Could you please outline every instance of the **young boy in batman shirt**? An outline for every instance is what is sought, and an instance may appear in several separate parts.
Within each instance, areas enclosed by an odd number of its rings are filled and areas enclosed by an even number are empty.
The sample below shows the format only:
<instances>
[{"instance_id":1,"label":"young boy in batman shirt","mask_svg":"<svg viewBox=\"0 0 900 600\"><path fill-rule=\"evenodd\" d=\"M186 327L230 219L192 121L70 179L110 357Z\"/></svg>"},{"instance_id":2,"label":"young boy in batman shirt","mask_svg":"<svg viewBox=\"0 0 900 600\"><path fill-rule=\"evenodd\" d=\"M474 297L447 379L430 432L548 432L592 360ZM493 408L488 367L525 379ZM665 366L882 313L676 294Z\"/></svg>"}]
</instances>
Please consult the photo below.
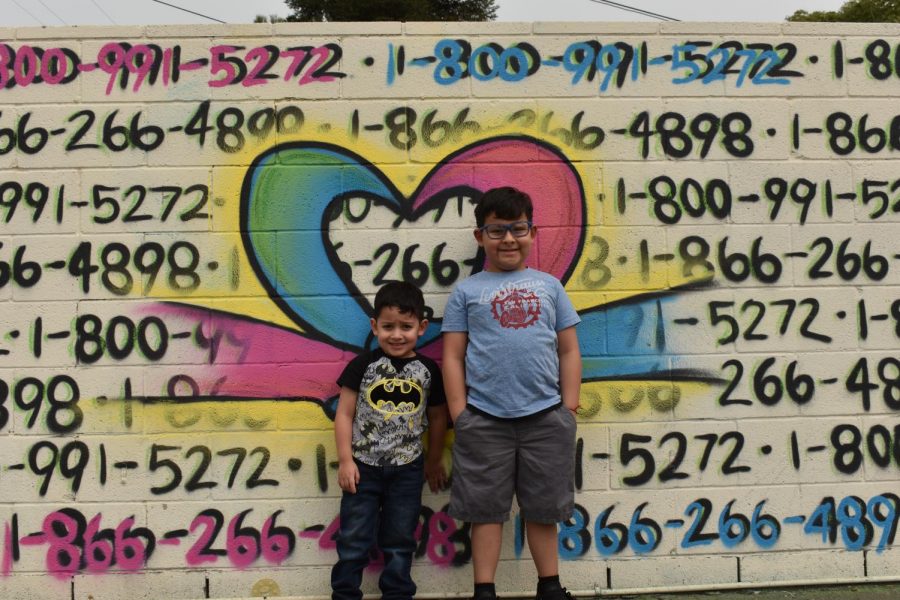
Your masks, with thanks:
<instances>
[{"instance_id":1,"label":"young boy in batman shirt","mask_svg":"<svg viewBox=\"0 0 900 600\"><path fill-rule=\"evenodd\" d=\"M433 492L446 485L447 476L441 460L447 423L447 413L441 373L436 362L415 352L416 343L427 327L424 298L420 290L409 283L393 282L385 285L376 294L371 328L379 347L356 357L348 364L338 380L341 390L335 418L335 435L339 461L338 482L343 491L340 510L340 529L337 542L338 560L332 571L332 600L362 600L360 586L364 569L369 562L369 551L377 544L384 556L384 566L379 582L383 600L412 600L417 590L410 573L416 543L414 536L420 513L423 481L427 480ZM423 452L422 435L427 428L429 432L427 458Z\"/></svg>"}]
</instances>

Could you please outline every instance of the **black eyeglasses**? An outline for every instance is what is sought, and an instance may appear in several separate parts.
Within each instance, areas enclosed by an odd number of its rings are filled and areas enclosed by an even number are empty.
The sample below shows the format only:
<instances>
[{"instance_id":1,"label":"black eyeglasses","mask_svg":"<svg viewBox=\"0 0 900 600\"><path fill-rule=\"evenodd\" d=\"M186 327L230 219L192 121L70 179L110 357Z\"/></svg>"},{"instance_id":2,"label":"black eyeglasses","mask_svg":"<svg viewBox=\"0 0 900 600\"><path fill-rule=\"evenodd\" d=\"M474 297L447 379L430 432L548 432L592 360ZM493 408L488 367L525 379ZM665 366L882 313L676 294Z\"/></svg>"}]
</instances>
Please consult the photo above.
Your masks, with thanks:
<instances>
[{"instance_id":1,"label":"black eyeglasses","mask_svg":"<svg viewBox=\"0 0 900 600\"><path fill-rule=\"evenodd\" d=\"M532 221L517 221L509 224L490 224L480 227L480 230L486 234L491 239L503 239L508 231L515 237L525 237L530 232L533 225Z\"/></svg>"}]
</instances>

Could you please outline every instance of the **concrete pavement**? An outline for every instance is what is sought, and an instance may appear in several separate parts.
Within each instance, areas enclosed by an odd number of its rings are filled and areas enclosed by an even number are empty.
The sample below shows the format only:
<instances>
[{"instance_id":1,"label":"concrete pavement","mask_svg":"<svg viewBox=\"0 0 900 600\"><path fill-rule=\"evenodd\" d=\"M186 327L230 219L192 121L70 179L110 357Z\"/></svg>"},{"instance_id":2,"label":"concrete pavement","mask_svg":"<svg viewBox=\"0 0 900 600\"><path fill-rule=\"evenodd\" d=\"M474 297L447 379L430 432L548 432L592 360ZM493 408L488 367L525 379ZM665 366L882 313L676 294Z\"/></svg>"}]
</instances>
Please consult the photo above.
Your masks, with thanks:
<instances>
[{"instance_id":1,"label":"concrete pavement","mask_svg":"<svg viewBox=\"0 0 900 600\"><path fill-rule=\"evenodd\" d=\"M759 590L721 591L639 595L605 596L611 598L633 598L637 600L798 600L900 600L900 583L891 583L887 584L863 584L805 587L790 587Z\"/></svg>"}]
</instances>

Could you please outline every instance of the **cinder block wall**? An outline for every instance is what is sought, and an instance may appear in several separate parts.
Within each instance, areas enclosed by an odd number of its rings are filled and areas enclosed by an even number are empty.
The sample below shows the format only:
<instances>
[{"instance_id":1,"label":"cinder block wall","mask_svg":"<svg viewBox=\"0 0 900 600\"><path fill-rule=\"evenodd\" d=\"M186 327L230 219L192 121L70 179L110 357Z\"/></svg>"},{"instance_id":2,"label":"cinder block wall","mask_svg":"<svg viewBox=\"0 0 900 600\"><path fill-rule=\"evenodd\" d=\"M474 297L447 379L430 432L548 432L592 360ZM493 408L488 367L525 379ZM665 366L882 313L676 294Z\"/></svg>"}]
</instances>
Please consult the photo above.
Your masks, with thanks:
<instances>
[{"instance_id":1,"label":"cinder block wall","mask_svg":"<svg viewBox=\"0 0 900 600\"><path fill-rule=\"evenodd\" d=\"M900 147L900 27L879 25L745 24L364 24L0 29L0 526L0 597L25 599L201 598L327 594L339 495L331 428L337 375L347 360L367 346L372 294L385 281L404 278L423 287L434 315L421 351L440 356L439 322L452 285L483 265L472 235L472 199L495 185L517 185L533 196L539 233L530 265L560 276L580 312L584 372L577 449L577 513L559 532L564 584L577 592L745 583L854 580L896 576L900 445L900 183L897 158ZM444 514L448 495L425 493L415 573L422 594L467 594L471 577L469 528ZM507 526L497 584L502 592L531 594L535 578L517 517ZM376 593L377 556L365 584Z\"/></svg>"}]
</instances>

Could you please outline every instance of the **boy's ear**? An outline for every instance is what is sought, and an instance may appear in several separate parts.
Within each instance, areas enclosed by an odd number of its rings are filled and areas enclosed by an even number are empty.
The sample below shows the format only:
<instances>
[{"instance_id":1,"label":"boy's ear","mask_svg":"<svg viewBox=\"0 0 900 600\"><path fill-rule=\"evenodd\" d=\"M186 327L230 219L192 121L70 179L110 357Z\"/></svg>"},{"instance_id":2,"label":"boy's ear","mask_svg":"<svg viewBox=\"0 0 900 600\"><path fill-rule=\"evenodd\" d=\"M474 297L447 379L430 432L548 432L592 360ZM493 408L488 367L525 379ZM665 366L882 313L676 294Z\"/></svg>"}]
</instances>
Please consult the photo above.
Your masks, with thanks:
<instances>
[{"instance_id":1,"label":"boy's ear","mask_svg":"<svg viewBox=\"0 0 900 600\"><path fill-rule=\"evenodd\" d=\"M427 328L428 324L428 320L423 318L419 323L418 334L420 338L425 332Z\"/></svg>"},{"instance_id":2,"label":"boy's ear","mask_svg":"<svg viewBox=\"0 0 900 600\"><path fill-rule=\"evenodd\" d=\"M473 231L474 236L479 246L483 246L483 232L480 228L475 228Z\"/></svg>"},{"instance_id":3,"label":"boy's ear","mask_svg":"<svg viewBox=\"0 0 900 600\"><path fill-rule=\"evenodd\" d=\"M377 334L376 329L376 319L374 318L370 318L370 324L371 330L373 334Z\"/></svg>"}]
</instances>

